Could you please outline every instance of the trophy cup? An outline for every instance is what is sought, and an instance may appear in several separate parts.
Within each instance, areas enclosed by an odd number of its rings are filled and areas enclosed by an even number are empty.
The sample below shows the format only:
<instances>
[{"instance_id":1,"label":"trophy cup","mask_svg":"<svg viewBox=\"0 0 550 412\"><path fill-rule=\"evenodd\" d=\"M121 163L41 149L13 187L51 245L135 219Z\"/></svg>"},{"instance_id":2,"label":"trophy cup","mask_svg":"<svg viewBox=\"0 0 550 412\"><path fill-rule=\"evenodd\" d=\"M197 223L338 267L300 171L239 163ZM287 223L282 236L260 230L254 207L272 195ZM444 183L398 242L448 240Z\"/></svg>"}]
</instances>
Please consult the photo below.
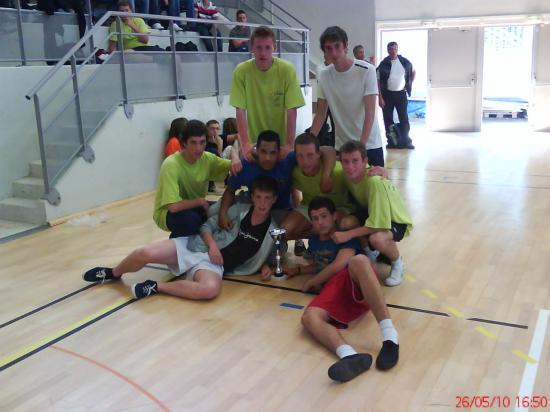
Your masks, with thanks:
<instances>
[{"instance_id":1,"label":"trophy cup","mask_svg":"<svg viewBox=\"0 0 550 412\"><path fill-rule=\"evenodd\" d=\"M270 230L270 235L274 241L276 252L276 265L275 272L273 278L276 280L280 280L287 279L283 272L281 264L281 257L282 242L284 241L286 230L281 228L275 228Z\"/></svg>"}]
</instances>

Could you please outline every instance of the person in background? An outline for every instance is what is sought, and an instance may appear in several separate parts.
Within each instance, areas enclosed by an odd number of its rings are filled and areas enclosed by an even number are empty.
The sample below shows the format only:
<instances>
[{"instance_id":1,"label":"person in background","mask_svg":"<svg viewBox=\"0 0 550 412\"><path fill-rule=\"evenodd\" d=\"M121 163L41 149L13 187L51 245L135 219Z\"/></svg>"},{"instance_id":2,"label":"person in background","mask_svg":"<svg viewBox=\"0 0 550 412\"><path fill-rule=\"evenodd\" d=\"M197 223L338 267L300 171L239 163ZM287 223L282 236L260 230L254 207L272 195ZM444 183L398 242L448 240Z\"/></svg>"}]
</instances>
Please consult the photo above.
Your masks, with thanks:
<instances>
[{"instance_id":1,"label":"person in background","mask_svg":"<svg viewBox=\"0 0 550 412\"><path fill-rule=\"evenodd\" d=\"M168 133L168 138L164 150L164 156L165 158L181 150L180 140L183 132L188 122L187 118L181 117L173 120L170 126L170 129Z\"/></svg>"},{"instance_id":2,"label":"person in background","mask_svg":"<svg viewBox=\"0 0 550 412\"><path fill-rule=\"evenodd\" d=\"M377 69L378 79L380 92L379 97L379 105L382 109L388 143L386 147L390 149L392 148L415 149L409 134L410 128L407 109L408 105L407 95L410 97L412 89L412 84L415 78L416 74L410 61L404 57L398 54L398 43L391 41L387 46L388 56L382 60ZM394 123L393 118L394 109L396 110L399 120L400 137L393 141L391 137L391 129Z\"/></svg>"},{"instance_id":3,"label":"person in background","mask_svg":"<svg viewBox=\"0 0 550 412\"><path fill-rule=\"evenodd\" d=\"M355 45L353 49L353 54L356 60L366 60L365 57L365 50L363 46L361 45Z\"/></svg>"},{"instance_id":4,"label":"person in background","mask_svg":"<svg viewBox=\"0 0 550 412\"><path fill-rule=\"evenodd\" d=\"M222 127L222 133L221 137L224 143L224 149L230 145L237 145L239 136L238 134L237 123L236 118L230 117L224 120Z\"/></svg>"},{"instance_id":5,"label":"person in background","mask_svg":"<svg viewBox=\"0 0 550 412\"><path fill-rule=\"evenodd\" d=\"M249 52L249 47L250 27L237 25L230 31L229 36L232 40L229 40L229 52ZM236 14L236 18L237 22L242 23L247 23L247 16L244 10L238 10Z\"/></svg>"},{"instance_id":6,"label":"person in background","mask_svg":"<svg viewBox=\"0 0 550 412\"><path fill-rule=\"evenodd\" d=\"M218 10L210 0L198 0L195 4L195 17L199 19L211 20L211 21L219 19L219 14ZM215 31L218 38L217 41L217 47L218 51L222 51L223 44L220 31L217 29L216 25L209 23L197 23L196 27L199 34L201 36L211 37ZM202 38L203 43L208 51L214 51L212 39L208 38Z\"/></svg>"}]
</instances>

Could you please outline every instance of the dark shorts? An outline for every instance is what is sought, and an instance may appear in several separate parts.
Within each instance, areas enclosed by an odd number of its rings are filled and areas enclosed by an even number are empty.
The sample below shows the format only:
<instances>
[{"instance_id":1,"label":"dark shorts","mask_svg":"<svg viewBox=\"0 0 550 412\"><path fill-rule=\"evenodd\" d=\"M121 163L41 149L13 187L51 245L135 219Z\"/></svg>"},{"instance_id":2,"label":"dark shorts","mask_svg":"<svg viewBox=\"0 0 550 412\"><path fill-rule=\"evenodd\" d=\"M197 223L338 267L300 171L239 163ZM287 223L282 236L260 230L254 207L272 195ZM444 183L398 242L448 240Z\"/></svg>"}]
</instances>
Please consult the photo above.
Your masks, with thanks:
<instances>
[{"instance_id":1,"label":"dark shorts","mask_svg":"<svg viewBox=\"0 0 550 412\"><path fill-rule=\"evenodd\" d=\"M391 229L388 229L392 232L394 241L397 242L401 241L405 235L407 228L407 224L398 223L391 221ZM355 212L351 213L351 215L355 216L358 220L362 226L368 218L369 214L368 213L368 209L364 208L358 207Z\"/></svg>"},{"instance_id":2,"label":"dark shorts","mask_svg":"<svg viewBox=\"0 0 550 412\"><path fill-rule=\"evenodd\" d=\"M379 166L384 167L385 163L384 162L384 155L382 147L379 148L367 150L367 154L368 164L372 166Z\"/></svg>"},{"instance_id":3,"label":"dark shorts","mask_svg":"<svg viewBox=\"0 0 550 412\"><path fill-rule=\"evenodd\" d=\"M369 304L365 301L359 286L351 279L347 267L330 278L321 291L319 295L312 300L308 307L317 307L326 311L329 315L334 326L340 329L345 329L349 323L361 316L369 310Z\"/></svg>"}]
</instances>

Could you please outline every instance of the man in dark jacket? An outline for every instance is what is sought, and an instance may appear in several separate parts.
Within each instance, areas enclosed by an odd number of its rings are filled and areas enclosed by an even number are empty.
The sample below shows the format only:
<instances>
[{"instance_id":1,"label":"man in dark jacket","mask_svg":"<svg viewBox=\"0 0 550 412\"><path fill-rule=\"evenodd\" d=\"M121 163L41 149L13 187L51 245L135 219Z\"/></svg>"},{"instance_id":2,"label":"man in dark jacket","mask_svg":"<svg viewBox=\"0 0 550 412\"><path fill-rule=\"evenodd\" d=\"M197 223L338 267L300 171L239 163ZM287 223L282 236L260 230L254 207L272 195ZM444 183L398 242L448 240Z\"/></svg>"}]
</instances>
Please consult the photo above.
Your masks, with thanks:
<instances>
[{"instance_id":1,"label":"man in dark jacket","mask_svg":"<svg viewBox=\"0 0 550 412\"><path fill-rule=\"evenodd\" d=\"M398 46L396 42L390 42L387 46L388 56L382 60L377 69L378 75L380 92L379 97L379 104L383 111L383 115L388 143L387 148L403 148L414 149L409 134L410 126L408 118L407 107L408 103L407 96L411 95L412 86L416 73L412 65L409 60L398 54ZM399 130L396 131L396 138L392 139L393 113L395 108L397 112L399 120Z\"/></svg>"}]
</instances>

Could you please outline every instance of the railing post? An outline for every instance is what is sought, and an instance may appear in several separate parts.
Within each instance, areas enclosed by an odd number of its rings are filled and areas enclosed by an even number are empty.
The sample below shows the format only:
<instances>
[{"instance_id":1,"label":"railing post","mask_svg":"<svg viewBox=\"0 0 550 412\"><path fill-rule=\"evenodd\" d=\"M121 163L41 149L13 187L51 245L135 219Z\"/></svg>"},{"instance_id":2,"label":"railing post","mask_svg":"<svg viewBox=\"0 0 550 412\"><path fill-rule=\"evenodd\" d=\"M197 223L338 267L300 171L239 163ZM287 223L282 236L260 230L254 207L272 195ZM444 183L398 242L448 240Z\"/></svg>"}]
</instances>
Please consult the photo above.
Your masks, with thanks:
<instances>
[{"instance_id":1,"label":"railing post","mask_svg":"<svg viewBox=\"0 0 550 412\"><path fill-rule=\"evenodd\" d=\"M213 25L214 29L214 43L213 48L214 46L215 70L215 82L217 101L219 107L223 104L223 100L220 93L219 71L218 58L218 27L217 25Z\"/></svg>"},{"instance_id":2,"label":"railing post","mask_svg":"<svg viewBox=\"0 0 550 412\"><path fill-rule=\"evenodd\" d=\"M88 15L87 24L87 30L91 30L93 26L92 16L93 18L93 12L90 0L86 0L86 7ZM90 44L90 54L91 52L92 54L95 49L94 40L93 35L89 38ZM95 59L94 62L95 64Z\"/></svg>"},{"instance_id":3,"label":"railing post","mask_svg":"<svg viewBox=\"0 0 550 412\"><path fill-rule=\"evenodd\" d=\"M174 82L176 95L175 106L178 111L182 111L183 107L183 99L180 98L181 94L180 92L180 88L178 72L178 58L176 52L175 41L175 37L174 22L172 19L169 24L170 36L171 52L172 56L173 68Z\"/></svg>"},{"instance_id":4,"label":"railing post","mask_svg":"<svg viewBox=\"0 0 550 412\"><path fill-rule=\"evenodd\" d=\"M309 40L308 33L307 31L303 31L302 34L302 41L303 63L303 79L304 89L307 96L307 90L309 90L305 87L309 84L309 65L308 54L309 50L308 45Z\"/></svg>"},{"instance_id":5,"label":"railing post","mask_svg":"<svg viewBox=\"0 0 550 412\"><path fill-rule=\"evenodd\" d=\"M281 34L281 33L280 29L277 29L277 45L278 57L281 58L282 54Z\"/></svg>"},{"instance_id":6,"label":"railing post","mask_svg":"<svg viewBox=\"0 0 550 412\"><path fill-rule=\"evenodd\" d=\"M50 184L47 163L45 144L42 123L39 99L38 94L35 94L33 98L34 104L38 136L41 160L42 171L44 184L44 194L42 198L46 200L51 204L55 206L59 204L61 200L59 193L56 189L51 187Z\"/></svg>"},{"instance_id":7,"label":"railing post","mask_svg":"<svg viewBox=\"0 0 550 412\"><path fill-rule=\"evenodd\" d=\"M71 64L71 71L72 77L73 89L75 96L75 101L77 120L78 125L79 137L81 147L80 150L80 154L84 159L86 161L92 163L95 159L95 155L93 151L86 143L86 138L84 132L81 107L80 102L80 98L77 75L76 66L76 60L74 55L72 55L70 60Z\"/></svg>"},{"instance_id":8,"label":"railing post","mask_svg":"<svg viewBox=\"0 0 550 412\"><path fill-rule=\"evenodd\" d=\"M117 41L117 45L120 56L120 63L121 81L123 100L123 105L125 114L128 119L132 118L133 114L133 105L129 104L128 97L126 77L125 63L125 59L123 43L122 34L123 36L120 16L117 16L116 19Z\"/></svg>"},{"instance_id":9,"label":"railing post","mask_svg":"<svg viewBox=\"0 0 550 412\"><path fill-rule=\"evenodd\" d=\"M21 57L23 67L27 65L26 56L22 27L22 18L21 11L20 0L16 0L17 16L17 26L19 42L20 55Z\"/></svg>"}]
</instances>

